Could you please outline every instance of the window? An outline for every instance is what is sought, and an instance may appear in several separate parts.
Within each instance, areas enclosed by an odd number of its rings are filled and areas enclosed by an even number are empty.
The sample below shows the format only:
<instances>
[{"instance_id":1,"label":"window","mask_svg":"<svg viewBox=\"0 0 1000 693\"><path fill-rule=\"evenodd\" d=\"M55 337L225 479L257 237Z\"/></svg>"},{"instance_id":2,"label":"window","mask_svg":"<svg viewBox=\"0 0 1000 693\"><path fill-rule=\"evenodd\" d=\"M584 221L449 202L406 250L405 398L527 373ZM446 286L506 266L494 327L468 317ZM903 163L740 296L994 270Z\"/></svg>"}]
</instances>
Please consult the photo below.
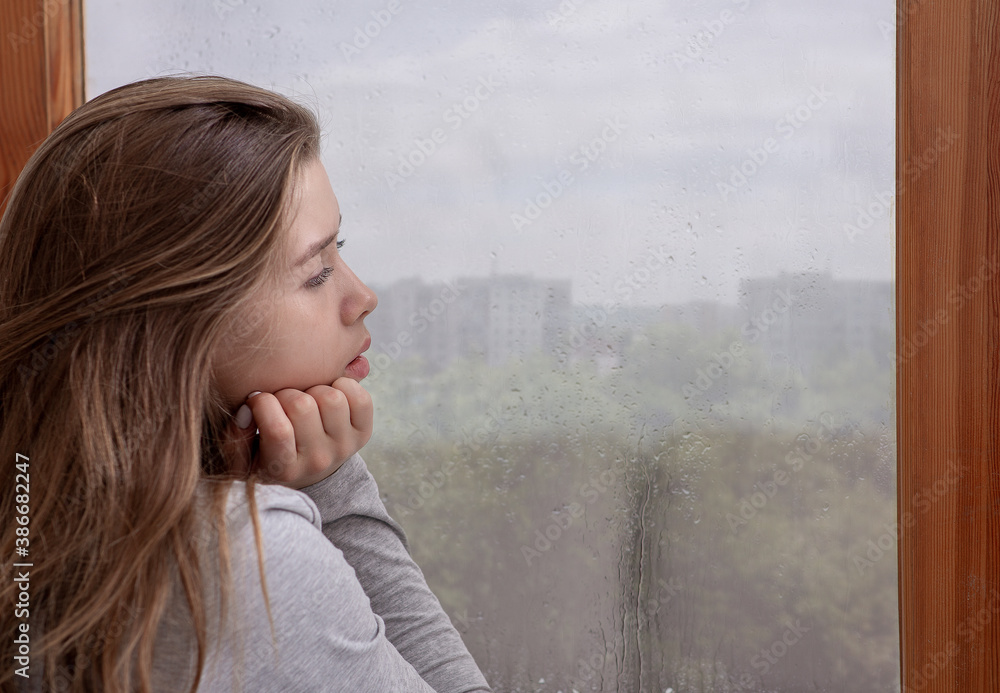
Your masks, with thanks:
<instances>
[{"instance_id":1,"label":"window","mask_svg":"<svg viewBox=\"0 0 1000 693\"><path fill-rule=\"evenodd\" d=\"M289 69L253 76L219 58L246 39L263 56L323 57L286 87L310 94L328 121L327 161L347 217L362 220L355 268L390 296L420 266L410 307L379 309L426 326L428 345L394 357L392 326L381 338L389 365L371 384L384 424L365 456L413 541L417 558L496 688L546 688L726 690L724 686L795 685L795 669L812 667L828 683L892 685L896 635L878 641L866 636L887 624L886 604L866 605L856 591L885 583L898 530L874 527L865 514L892 505L892 418L879 351L887 324L862 318L888 289L876 271L850 276L834 261L808 259L807 231L843 236L877 267L877 238L887 243L891 170L879 172L877 135L866 152L848 131L817 144L823 115L843 127L845 108L879 110L861 89L813 108L783 149L719 125L706 95L739 94L725 68L738 69L748 43L795 44L788 35L813 31L819 7L739 4L677 8L672 20L645 6L604 6L570 1L544 10L511 6L489 11L460 6L406 15L403 3L328 16L344 41L310 37L311 15L275 17L265 5L228 2L207 10L181 3L142 10L159 26L177 11L209 35L174 43L165 56L118 64L219 71L267 85L286 79ZM933 86L951 98L917 100L913 83L931 82L911 54L951 55L955 32L978 46L990 37L976 10L954 15L915 1L862 20L840 5L822 33L837 37L837 20L886 43L900 30L900 148L899 345L901 481L903 672L913 690L991 690L996 674L982 656L996 628L990 598L996 570L966 546L988 545L989 463L972 464L990 457L990 357L972 338L984 325L995 334L990 273L971 284L982 266L991 267L989 160L975 153L992 151L987 116L974 116L990 72ZM549 297L539 312L541 326L556 324L535 357L494 358L507 340L538 341L530 324L515 325L533 300L503 284L528 274ZM731 268L702 280L707 240L732 228L754 203L764 221L745 234ZM758 137L774 127L774 95L761 88L730 100ZM827 64L820 48L763 68L800 87ZM785 159L873 172L866 186L786 171ZM617 150L597 107L611 102L652 105L619 133ZM658 221L665 230L667 272L654 279L638 229ZM599 83L598 96L566 116L556 84ZM453 70L498 64L508 55L507 92ZM713 209L697 187L735 164L726 203ZM731 537L704 533L712 523L726 531L724 492L746 510ZM805 201L815 190L833 213L855 212L851 228L828 222ZM692 387L693 401L649 387L660 373ZM768 240L802 262L763 271ZM807 483L799 474L821 458L843 463ZM836 551L849 568L824 572L810 563ZM853 571L853 589L838 601L830 582ZM687 198L658 210L649 202L679 187ZM88 32L114 25L89 2ZM145 46L141 22L120 17L130 40ZM677 81L643 89L643 69ZM952 486L944 457L951 450L962 474ZM800 284L808 290L801 304L778 301ZM423 349L448 356L437 365L413 359ZM781 425L795 422L805 437L783 441ZM478 106L444 113L478 89ZM648 149L676 154L650 169ZM699 91L683 92L684 73L701 77ZM453 130L439 143L431 126L438 119ZM701 141L682 131L685 122L705 126ZM598 157L579 150L609 134ZM827 625L835 621L853 634L841 642ZM626 48L634 54L630 70L615 70ZM818 377L812 362L844 366ZM483 254L472 233L497 241ZM769 411L775 434L758 441ZM736 458L751 464L736 469L712 463ZM957 517L958 537L937 530ZM855 660L889 664L858 672ZM738 356L728 348L759 334ZM869 350L872 363L842 357ZM796 617L825 611L818 625ZM945 60L948 76L969 69ZM605 241L581 243L597 227ZM546 423L558 432L548 438L536 428ZM423 45L404 43L412 34L427 37ZM590 172L570 163L579 152ZM884 425L873 435L860 421ZM88 52L92 80L100 68Z\"/></svg>"}]
</instances>

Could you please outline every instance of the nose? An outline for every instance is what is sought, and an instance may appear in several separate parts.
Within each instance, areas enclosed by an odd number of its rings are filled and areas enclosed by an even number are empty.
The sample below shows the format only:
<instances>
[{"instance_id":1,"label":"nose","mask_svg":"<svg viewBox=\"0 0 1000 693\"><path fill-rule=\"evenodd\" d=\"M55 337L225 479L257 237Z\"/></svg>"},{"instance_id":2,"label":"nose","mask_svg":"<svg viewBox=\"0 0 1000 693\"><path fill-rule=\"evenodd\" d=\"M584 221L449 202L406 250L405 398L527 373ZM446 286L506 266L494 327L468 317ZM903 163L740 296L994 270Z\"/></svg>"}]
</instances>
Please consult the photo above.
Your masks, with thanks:
<instances>
[{"instance_id":1,"label":"nose","mask_svg":"<svg viewBox=\"0 0 1000 693\"><path fill-rule=\"evenodd\" d=\"M362 290L363 298L362 304L363 312L358 319L362 319L373 311L377 307L378 299L374 291L359 279L360 289Z\"/></svg>"},{"instance_id":2,"label":"nose","mask_svg":"<svg viewBox=\"0 0 1000 693\"><path fill-rule=\"evenodd\" d=\"M344 268L349 275L349 287L342 305L343 318L344 324L351 325L362 320L376 308L378 301L375 292L357 277L345 264Z\"/></svg>"}]
</instances>

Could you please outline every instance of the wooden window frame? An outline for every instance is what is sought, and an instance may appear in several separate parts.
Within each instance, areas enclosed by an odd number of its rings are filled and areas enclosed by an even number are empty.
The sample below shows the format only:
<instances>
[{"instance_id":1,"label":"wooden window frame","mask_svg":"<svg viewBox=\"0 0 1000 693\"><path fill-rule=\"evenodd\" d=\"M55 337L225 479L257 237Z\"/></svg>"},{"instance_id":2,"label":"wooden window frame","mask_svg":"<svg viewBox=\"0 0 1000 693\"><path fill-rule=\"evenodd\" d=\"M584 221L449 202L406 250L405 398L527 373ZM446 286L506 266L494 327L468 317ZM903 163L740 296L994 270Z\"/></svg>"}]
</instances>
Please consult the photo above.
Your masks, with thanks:
<instances>
[{"instance_id":1,"label":"wooden window frame","mask_svg":"<svg viewBox=\"0 0 1000 693\"><path fill-rule=\"evenodd\" d=\"M899 0L897 11L897 403L900 638L904 692L992 692L1000 690L1000 583L1000 465L998 461L1000 294L1000 172L1000 10L994 0Z\"/></svg>"},{"instance_id":2,"label":"wooden window frame","mask_svg":"<svg viewBox=\"0 0 1000 693\"><path fill-rule=\"evenodd\" d=\"M1000 10L992 0L899 0L897 10L897 225L896 229L897 395L900 666L904 693L993 693L1000 689L1000 557L1000 467L997 430L1000 424L1000 282L995 282L1000 255ZM4 197L33 149L68 112L84 101L83 0L3 0L0 6L0 196Z\"/></svg>"},{"instance_id":3,"label":"wooden window frame","mask_svg":"<svg viewBox=\"0 0 1000 693\"><path fill-rule=\"evenodd\" d=\"M1 0L0 5L0 213L4 210L6 198L14 181L35 148L70 111L84 102L83 0Z\"/></svg>"}]
</instances>

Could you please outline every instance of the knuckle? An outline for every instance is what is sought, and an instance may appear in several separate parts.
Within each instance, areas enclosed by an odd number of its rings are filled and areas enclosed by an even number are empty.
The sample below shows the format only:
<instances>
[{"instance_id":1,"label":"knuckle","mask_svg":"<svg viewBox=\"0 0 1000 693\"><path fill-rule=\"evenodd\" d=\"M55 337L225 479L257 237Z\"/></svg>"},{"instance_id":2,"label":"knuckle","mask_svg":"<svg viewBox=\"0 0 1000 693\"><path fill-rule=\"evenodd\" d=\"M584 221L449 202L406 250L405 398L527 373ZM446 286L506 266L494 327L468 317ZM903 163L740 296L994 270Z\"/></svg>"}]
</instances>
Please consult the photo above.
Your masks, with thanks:
<instances>
[{"instance_id":1,"label":"knuckle","mask_svg":"<svg viewBox=\"0 0 1000 693\"><path fill-rule=\"evenodd\" d=\"M336 388L330 388L323 395L324 402L328 405L335 408L347 407L349 404L347 395L342 391Z\"/></svg>"},{"instance_id":2,"label":"knuckle","mask_svg":"<svg viewBox=\"0 0 1000 693\"><path fill-rule=\"evenodd\" d=\"M330 463L329 455L320 454L318 451L307 456L304 462L305 466L309 473L317 473L322 471L328 467Z\"/></svg>"},{"instance_id":3,"label":"knuckle","mask_svg":"<svg viewBox=\"0 0 1000 693\"><path fill-rule=\"evenodd\" d=\"M350 378L344 377L337 380L334 384L334 388L347 394L353 395L357 394L357 391L361 388L358 382Z\"/></svg>"},{"instance_id":4,"label":"knuckle","mask_svg":"<svg viewBox=\"0 0 1000 693\"><path fill-rule=\"evenodd\" d=\"M304 415L316 410L316 404L314 399L305 393L301 392L288 395L284 404L286 411L291 415Z\"/></svg>"}]
</instances>

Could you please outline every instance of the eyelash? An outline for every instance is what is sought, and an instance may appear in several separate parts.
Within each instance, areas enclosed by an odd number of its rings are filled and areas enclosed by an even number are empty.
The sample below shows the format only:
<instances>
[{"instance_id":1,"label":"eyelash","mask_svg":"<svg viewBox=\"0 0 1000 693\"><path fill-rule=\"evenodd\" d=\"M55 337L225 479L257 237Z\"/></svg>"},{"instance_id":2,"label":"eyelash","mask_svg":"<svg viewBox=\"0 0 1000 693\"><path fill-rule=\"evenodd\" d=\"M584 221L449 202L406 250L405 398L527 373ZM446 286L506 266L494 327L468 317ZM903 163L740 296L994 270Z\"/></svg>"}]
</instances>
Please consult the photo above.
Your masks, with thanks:
<instances>
[{"instance_id":1,"label":"eyelash","mask_svg":"<svg viewBox=\"0 0 1000 693\"><path fill-rule=\"evenodd\" d=\"M333 267L324 267L320 274L307 281L307 286L311 288L315 288L320 286L326 282L333 273ZM336 247L338 251L344 246L346 240L337 240Z\"/></svg>"}]
</instances>

